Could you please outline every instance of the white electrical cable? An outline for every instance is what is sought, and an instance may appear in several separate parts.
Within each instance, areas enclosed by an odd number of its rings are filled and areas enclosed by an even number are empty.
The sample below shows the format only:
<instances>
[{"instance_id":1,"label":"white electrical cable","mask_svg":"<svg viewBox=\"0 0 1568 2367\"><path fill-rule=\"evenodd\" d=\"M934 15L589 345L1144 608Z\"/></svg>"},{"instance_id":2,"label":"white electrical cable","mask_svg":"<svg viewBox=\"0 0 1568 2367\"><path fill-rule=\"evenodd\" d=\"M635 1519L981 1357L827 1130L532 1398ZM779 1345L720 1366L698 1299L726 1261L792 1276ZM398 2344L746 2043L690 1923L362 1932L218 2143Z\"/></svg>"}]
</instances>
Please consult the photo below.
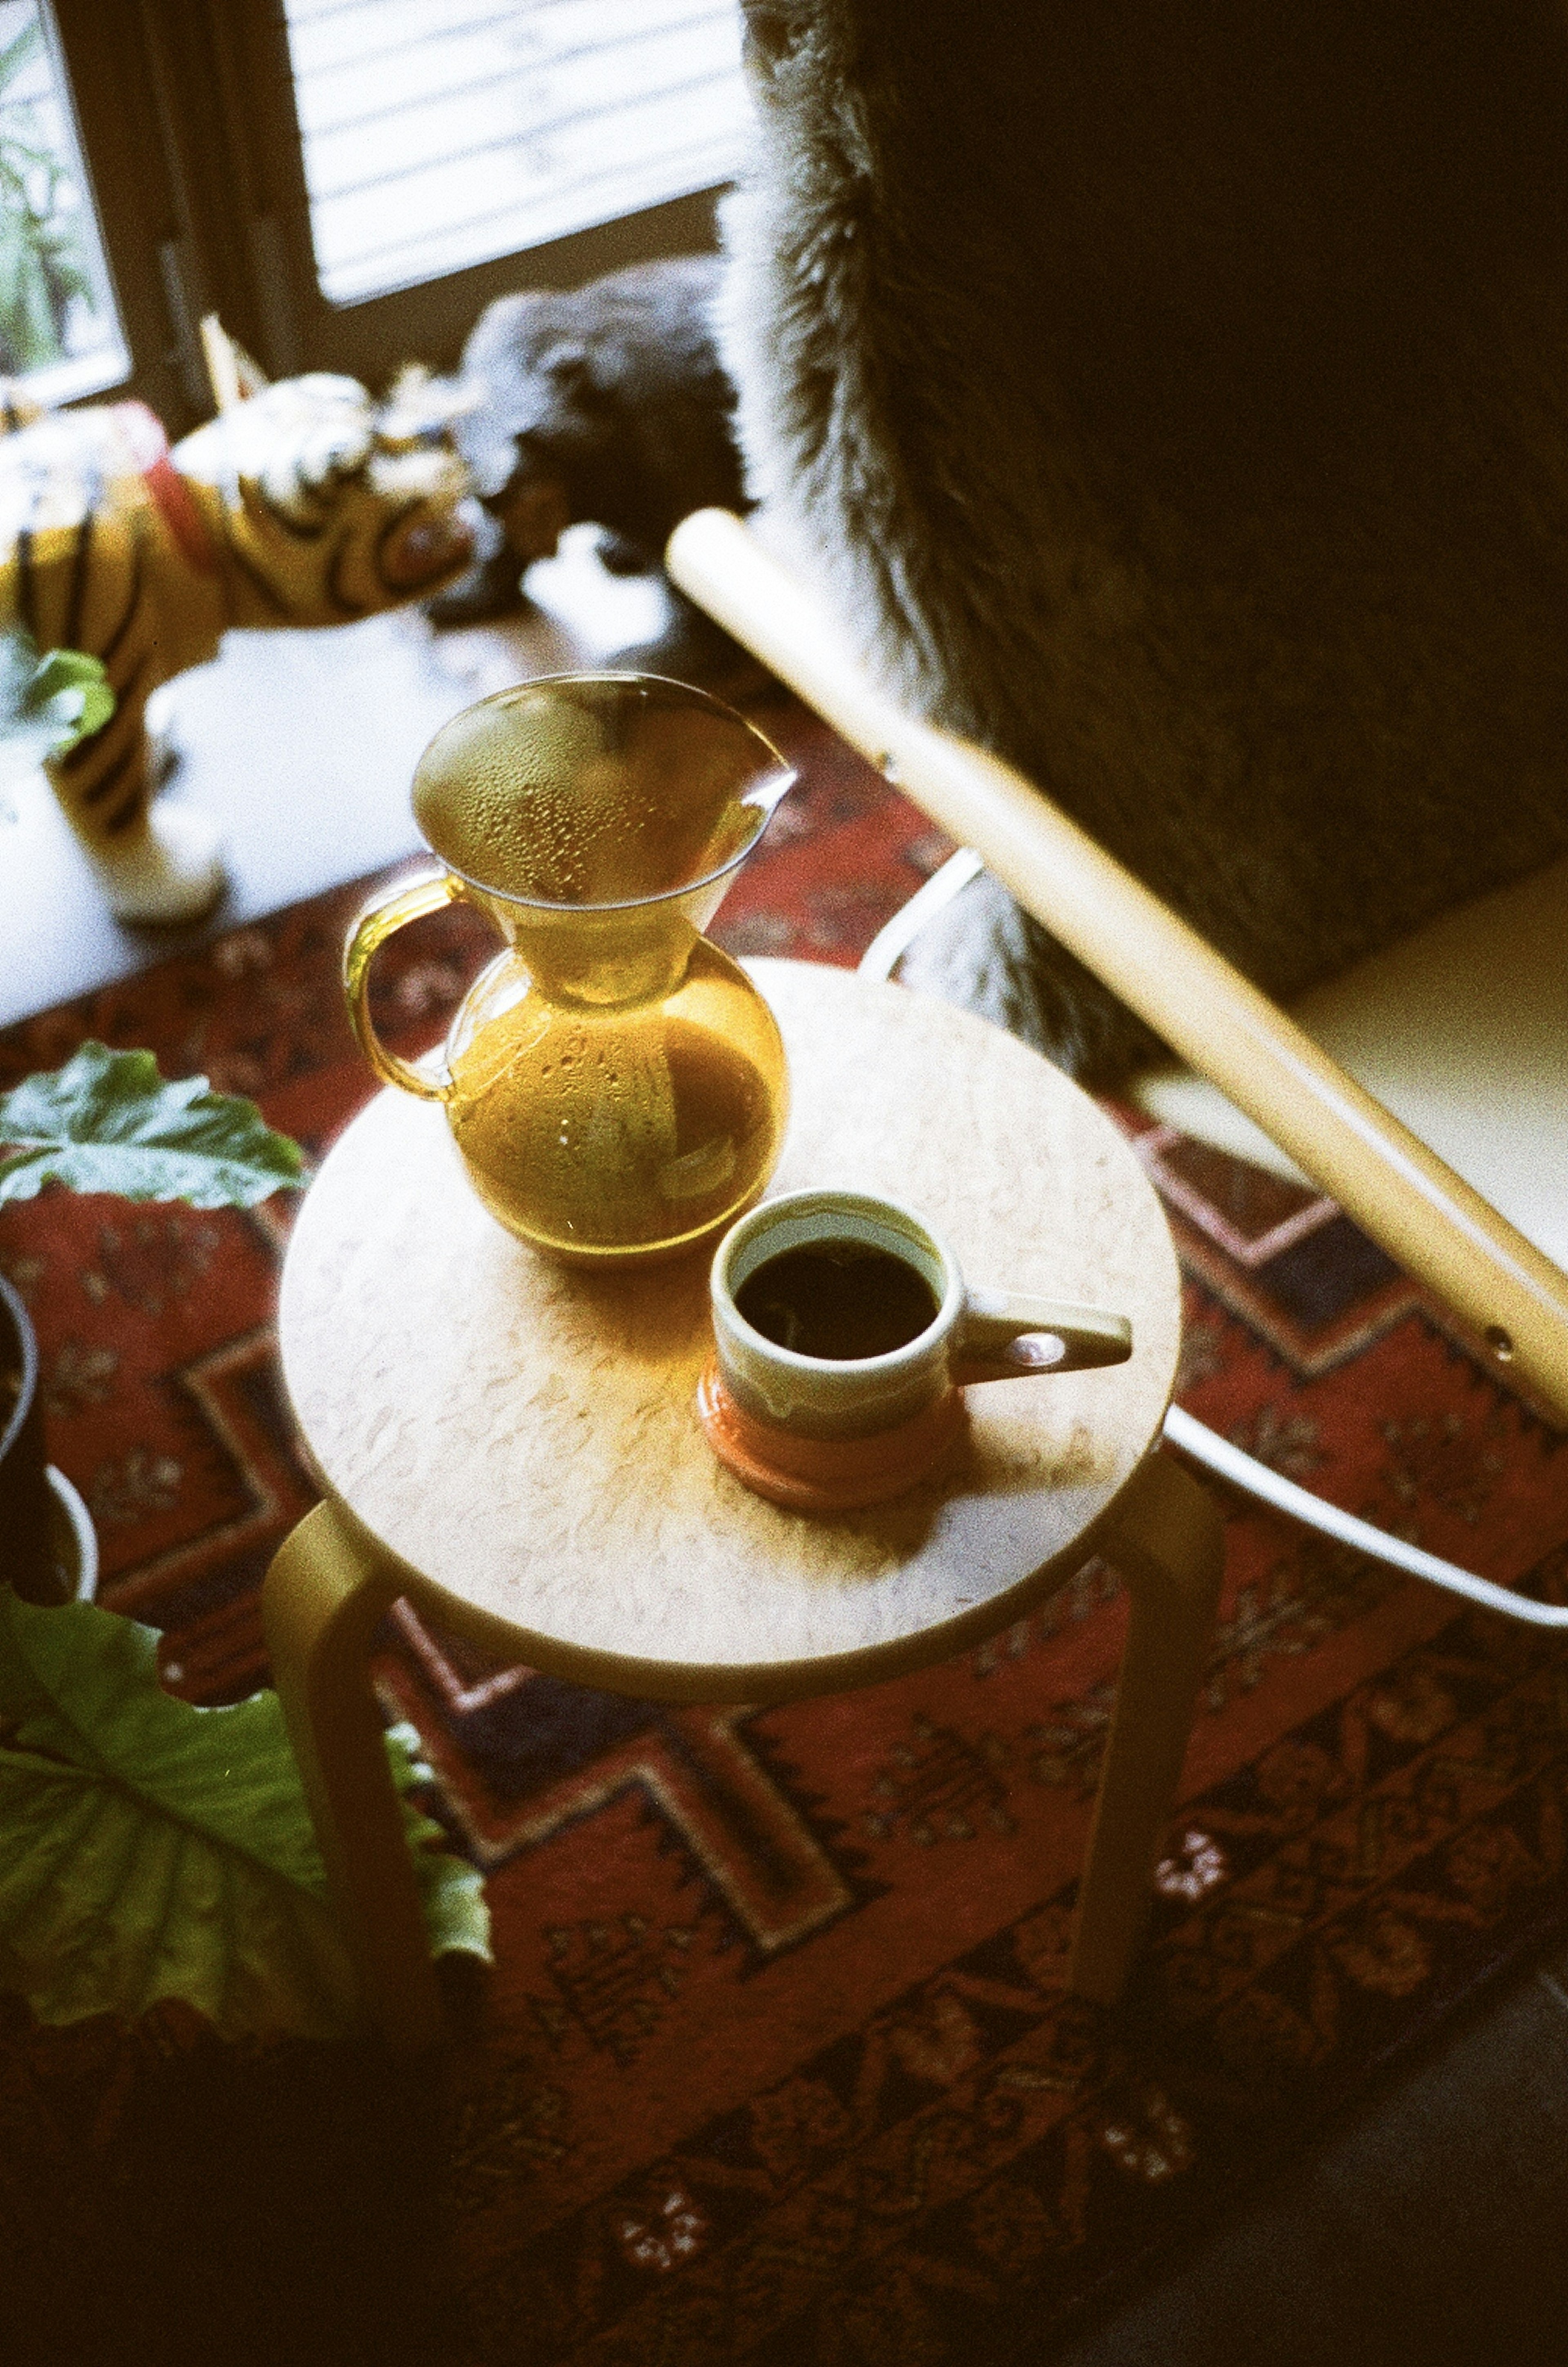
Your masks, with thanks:
<instances>
[{"instance_id":1,"label":"white electrical cable","mask_svg":"<svg viewBox=\"0 0 1568 2367\"><path fill-rule=\"evenodd\" d=\"M857 967L859 975L880 982L889 980L898 961L922 928L984 868L982 856L973 849L960 848L906 901L874 937Z\"/></svg>"},{"instance_id":2,"label":"white electrical cable","mask_svg":"<svg viewBox=\"0 0 1568 2367\"><path fill-rule=\"evenodd\" d=\"M1246 1455L1179 1408L1171 1406L1165 1418L1165 1434L1170 1444L1231 1484L1288 1515L1373 1557L1518 1621L1551 1628L1568 1627L1568 1607L1540 1603L1477 1576L1393 1536L1329 1503Z\"/></svg>"}]
</instances>

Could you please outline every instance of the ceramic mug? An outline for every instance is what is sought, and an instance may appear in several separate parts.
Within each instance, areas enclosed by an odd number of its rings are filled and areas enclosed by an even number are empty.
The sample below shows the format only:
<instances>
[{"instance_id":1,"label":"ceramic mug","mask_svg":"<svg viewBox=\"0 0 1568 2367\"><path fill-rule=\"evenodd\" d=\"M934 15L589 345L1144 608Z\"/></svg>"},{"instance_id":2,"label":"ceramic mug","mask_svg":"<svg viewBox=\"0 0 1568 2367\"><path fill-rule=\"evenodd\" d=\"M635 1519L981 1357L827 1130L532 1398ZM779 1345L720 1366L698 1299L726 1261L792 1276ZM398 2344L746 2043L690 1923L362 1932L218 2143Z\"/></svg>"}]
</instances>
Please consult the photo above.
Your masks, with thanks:
<instances>
[{"instance_id":1,"label":"ceramic mug","mask_svg":"<svg viewBox=\"0 0 1568 2367\"><path fill-rule=\"evenodd\" d=\"M698 1411L713 1451L753 1490L794 1510L837 1512L897 1496L933 1469L964 1430L963 1387L977 1382L1052 1375L1122 1363L1132 1354L1132 1327L1124 1316L1077 1304L969 1287L950 1246L920 1216L893 1201L856 1190L818 1188L772 1198L744 1217L722 1238L709 1281L716 1350L698 1387Z\"/></svg>"}]
</instances>

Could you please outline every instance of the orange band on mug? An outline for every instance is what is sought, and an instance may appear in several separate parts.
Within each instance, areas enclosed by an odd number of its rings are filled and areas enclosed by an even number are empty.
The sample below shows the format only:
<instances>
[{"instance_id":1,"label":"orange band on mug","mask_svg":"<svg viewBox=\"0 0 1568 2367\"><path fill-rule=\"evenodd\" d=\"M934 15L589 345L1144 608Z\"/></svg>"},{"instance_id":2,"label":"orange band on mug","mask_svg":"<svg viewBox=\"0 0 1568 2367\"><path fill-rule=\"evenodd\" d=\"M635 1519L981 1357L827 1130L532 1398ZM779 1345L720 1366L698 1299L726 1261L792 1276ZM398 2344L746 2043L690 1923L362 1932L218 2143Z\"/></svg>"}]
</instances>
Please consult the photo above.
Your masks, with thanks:
<instances>
[{"instance_id":1,"label":"orange band on mug","mask_svg":"<svg viewBox=\"0 0 1568 2367\"><path fill-rule=\"evenodd\" d=\"M959 1391L952 1389L912 1420L889 1430L857 1438L816 1439L757 1419L742 1409L726 1387L715 1357L710 1359L697 1386L697 1410L712 1451L754 1492L789 1510L828 1514L868 1506L906 1492L942 1463L966 1430L966 1410Z\"/></svg>"}]
</instances>

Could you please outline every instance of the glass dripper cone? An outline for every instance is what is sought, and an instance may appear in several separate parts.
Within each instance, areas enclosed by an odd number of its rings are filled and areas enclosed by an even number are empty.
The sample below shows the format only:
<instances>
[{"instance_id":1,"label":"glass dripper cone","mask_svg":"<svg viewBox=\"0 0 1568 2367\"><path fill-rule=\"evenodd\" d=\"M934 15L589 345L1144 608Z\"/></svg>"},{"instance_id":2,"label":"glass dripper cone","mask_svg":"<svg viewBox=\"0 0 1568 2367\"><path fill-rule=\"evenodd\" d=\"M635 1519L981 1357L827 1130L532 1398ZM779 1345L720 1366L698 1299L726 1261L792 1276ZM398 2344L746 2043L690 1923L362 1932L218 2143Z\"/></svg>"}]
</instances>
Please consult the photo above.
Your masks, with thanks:
<instances>
[{"instance_id":1,"label":"glass dripper cone","mask_svg":"<svg viewBox=\"0 0 1568 2367\"><path fill-rule=\"evenodd\" d=\"M454 872L509 900L573 909L613 907L690 891L729 869L753 844L794 775L772 745L736 712L701 692L654 677L610 674L548 678L499 693L459 714L436 735L415 771L412 799L415 818L429 844Z\"/></svg>"}]
</instances>

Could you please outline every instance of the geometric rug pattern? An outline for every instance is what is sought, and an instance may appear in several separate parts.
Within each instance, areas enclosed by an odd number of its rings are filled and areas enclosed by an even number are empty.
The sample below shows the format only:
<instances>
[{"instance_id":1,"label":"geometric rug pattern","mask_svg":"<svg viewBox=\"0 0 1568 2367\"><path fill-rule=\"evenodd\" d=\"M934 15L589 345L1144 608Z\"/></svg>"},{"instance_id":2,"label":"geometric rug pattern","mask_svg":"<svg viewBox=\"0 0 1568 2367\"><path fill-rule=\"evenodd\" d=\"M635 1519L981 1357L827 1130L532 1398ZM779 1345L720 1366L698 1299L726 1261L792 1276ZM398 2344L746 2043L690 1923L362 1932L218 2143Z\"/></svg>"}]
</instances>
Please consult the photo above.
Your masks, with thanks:
<instances>
[{"instance_id":1,"label":"geometric rug pattern","mask_svg":"<svg viewBox=\"0 0 1568 2367\"><path fill-rule=\"evenodd\" d=\"M417 2128L382 2125L402 2077L367 2050L229 2049L173 2007L137 2025L44 2032L0 1999L0 2332L40 2341L48 2264L96 2264L48 2303L53 2356L93 2294L112 2293L121 2333L161 2308L197 2331L243 2322L270 2353L489 2362L1002 2367L1201 2228L1383 2065L1567 1923L1568 1659L1557 1639L1468 1608L1239 1500L1228 1502L1226 1580L1149 1942L1129 1999L1109 2014L1066 1997L1063 1954L1125 1615L1115 1574L1090 1563L1032 1617L944 1665L855 1693L773 1707L650 1705L485 1659L398 1605L375 1659L385 1709L417 1725L436 1775L432 1811L486 1874L499 1959ZM30 1302L41 1340L51 1453L88 1499L102 1543L101 1600L162 1629L164 1684L193 1702L241 1699L267 1677L255 1598L268 1559L316 1491L277 1375L271 1317L289 1208L203 1212L50 1194L0 1212L0 1264ZM1330 1202L1122 1114L1166 1204L1187 1277L1180 1403L1267 1463L1428 1549L1549 1600L1568 1600L1568 1444ZM337 966L362 881L0 1035L0 1090L96 1036L244 1093L316 1155L372 1091L343 1020ZM799 708L767 713L803 775L713 931L731 949L847 963L949 850L923 819ZM376 1023L406 1053L434 1039L490 947L476 916L457 907L399 936L378 960ZM269 2234L214 2202L252 2125L267 2131ZM155 2303L144 2261L195 2224L209 2250ZM422 2166L417 2227L384 2180L398 2147Z\"/></svg>"}]
</instances>

